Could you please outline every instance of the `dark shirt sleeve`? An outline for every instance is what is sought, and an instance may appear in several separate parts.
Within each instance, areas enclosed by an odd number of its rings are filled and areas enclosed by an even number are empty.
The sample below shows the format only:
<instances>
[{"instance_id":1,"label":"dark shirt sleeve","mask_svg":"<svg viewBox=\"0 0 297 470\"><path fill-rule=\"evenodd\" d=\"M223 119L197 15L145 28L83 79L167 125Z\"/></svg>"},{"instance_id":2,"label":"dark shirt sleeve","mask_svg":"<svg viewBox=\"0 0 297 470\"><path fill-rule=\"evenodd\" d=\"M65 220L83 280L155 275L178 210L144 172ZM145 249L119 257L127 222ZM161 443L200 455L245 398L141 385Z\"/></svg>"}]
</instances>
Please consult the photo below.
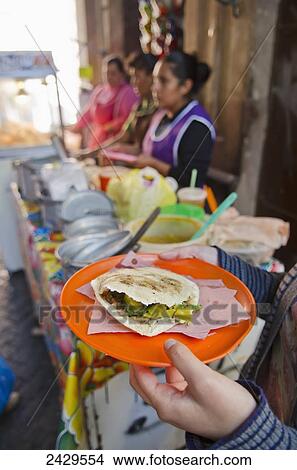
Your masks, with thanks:
<instances>
[{"instance_id":1,"label":"dark shirt sleeve","mask_svg":"<svg viewBox=\"0 0 297 470\"><path fill-rule=\"evenodd\" d=\"M215 442L190 433L186 433L186 441L188 450L213 450L217 449L226 450L264 450L281 449L286 450L297 449L297 430L291 427L284 425L274 414L269 406L263 390L254 383L245 381L245 382L237 381L243 386L249 390L253 389L253 394L257 397L258 405L254 411L246 421L236 430L230 435Z\"/></svg>"},{"instance_id":2,"label":"dark shirt sleeve","mask_svg":"<svg viewBox=\"0 0 297 470\"><path fill-rule=\"evenodd\" d=\"M177 180L180 186L189 186L190 183L191 173L195 167L198 171L198 177L196 185L202 187L205 183L207 173L211 158L213 143L210 132L207 126L201 122L193 121L185 132L180 142L178 149L177 162L177 166L171 168L169 174Z\"/></svg>"},{"instance_id":3,"label":"dark shirt sleeve","mask_svg":"<svg viewBox=\"0 0 297 470\"><path fill-rule=\"evenodd\" d=\"M236 256L231 256L217 247L219 265L239 278L251 291L257 303L272 303L278 287L285 274L271 273L267 272L259 268L250 265Z\"/></svg>"}]
</instances>

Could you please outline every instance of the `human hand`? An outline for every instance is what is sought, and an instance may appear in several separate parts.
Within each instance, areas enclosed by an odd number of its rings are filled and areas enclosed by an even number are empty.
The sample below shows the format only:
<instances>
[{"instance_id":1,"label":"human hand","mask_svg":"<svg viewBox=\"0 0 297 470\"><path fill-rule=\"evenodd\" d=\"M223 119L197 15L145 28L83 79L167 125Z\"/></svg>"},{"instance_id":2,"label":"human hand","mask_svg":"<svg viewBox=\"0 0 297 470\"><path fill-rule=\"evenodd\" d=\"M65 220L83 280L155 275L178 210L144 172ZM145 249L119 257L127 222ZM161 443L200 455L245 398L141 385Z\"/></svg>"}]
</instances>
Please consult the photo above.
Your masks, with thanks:
<instances>
[{"instance_id":1,"label":"human hand","mask_svg":"<svg viewBox=\"0 0 297 470\"><path fill-rule=\"evenodd\" d=\"M159 254L160 258L165 260L186 259L193 258L202 260L217 266L218 264L218 252L216 248L207 246L199 246L194 244L189 246L175 249L165 252Z\"/></svg>"},{"instance_id":2,"label":"human hand","mask_svg":"<svg viewBox=\"0 0 297 470\"><path fill-rule=\"evenodd\" d=\"M121 143L117 143L119 144L115 144L109 147L110 150L121 153L138 156L140 152L139 145L137 144Z\"/></svg>"},{"instance_id":3,"label":"human hand","mask_svg":"<svg viewBox=\"0 0 297 470\"><path fill-rule=\"evenodd\" d=\"M160 384L156 376L149 368L136 365L130 365L130 383L143 400L154 408L161 420L184 430L215 441L228 435L241 425L251 414L256 407L256 402L252 395L242 386L213 370L196 358L192 352L182 343L169 339L165 344L165 350L173 365L166 369L166 384Z\"/></svg>"},{"instance_id":4,"label":"human hand","mask_svg":"<svg viewBox=\"0 0 297 470\"><path fill-rule=\"evenodd\" d=\"M122 149L122 144L120 143L115 143L113 144L108 146L108 150L115 152L120 152L124 151Z\"/></svg>"},{"instance_id":5,"label":"human hand","mask_svg":"<svg viewBox=\"0 0 297 470\"><path fill-rule=\"evenodd\" d=\"M136 162L131 163L132 166L136 168L138 168L153 167L154 169L156 159L153 157L142 154L140 155L139 155L135 161Z\"/></svg>"}]
</instances>

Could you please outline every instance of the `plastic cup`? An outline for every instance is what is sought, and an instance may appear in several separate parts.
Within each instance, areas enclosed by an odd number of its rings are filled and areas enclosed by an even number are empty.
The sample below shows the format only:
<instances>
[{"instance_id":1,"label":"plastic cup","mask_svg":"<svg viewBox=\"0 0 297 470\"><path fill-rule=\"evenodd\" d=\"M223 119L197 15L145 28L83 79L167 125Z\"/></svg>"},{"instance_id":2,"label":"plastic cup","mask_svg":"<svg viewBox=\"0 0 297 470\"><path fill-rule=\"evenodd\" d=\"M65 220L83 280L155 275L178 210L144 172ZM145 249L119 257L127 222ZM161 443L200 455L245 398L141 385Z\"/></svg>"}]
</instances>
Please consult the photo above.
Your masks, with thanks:
<instances>
[{"instance_id":1,"label":"plastic cup","mask_svg":"<svg viewBox=\"0 0 297 470\"><path fill-rule=\"evenodd\" d=\"M174 178L169 176L169 177L164 178L166 179L166 180L169 184L175 193L177 192L178 188L178 182Z\"/></svg>"},{"instance_id":2,"label":"plastic cup","mask_svg":"<svg viewBox=\"0 0 297 470\"><path fill-rule=\"evenodd\" d=\"M195 205L203 208L205 204L205 201L207 197L207 193L204 189L195 187L194 188L188 187L184 188L181 188L177 193L178 198L180 203L189 204Z\"/></svg>"}]
</instances>

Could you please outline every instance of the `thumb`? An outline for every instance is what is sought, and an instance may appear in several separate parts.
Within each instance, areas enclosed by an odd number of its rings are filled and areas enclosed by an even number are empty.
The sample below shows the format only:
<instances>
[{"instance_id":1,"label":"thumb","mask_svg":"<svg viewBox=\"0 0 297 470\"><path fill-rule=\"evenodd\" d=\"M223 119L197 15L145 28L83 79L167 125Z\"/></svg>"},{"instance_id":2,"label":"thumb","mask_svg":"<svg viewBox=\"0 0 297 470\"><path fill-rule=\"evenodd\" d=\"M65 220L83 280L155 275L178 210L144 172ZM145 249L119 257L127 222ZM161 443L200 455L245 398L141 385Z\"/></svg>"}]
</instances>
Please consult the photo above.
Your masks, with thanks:
<instances>
[{"instance_id":1,"label":"thumb","mask_svg":"<svg viewBox=\"0 0 297 470\"><path fill-rule=\"evenodd\" d=\"M166 353L171 360L172 363L185 379L190 387L191 388L200 394L203 393L204 384L208 387L209 378L212 378L213 372L210 368L198 359L190 350L190 349L183 344L175 340L171 339L165 342L164 347Z\"/></svg>"}]
</instances>

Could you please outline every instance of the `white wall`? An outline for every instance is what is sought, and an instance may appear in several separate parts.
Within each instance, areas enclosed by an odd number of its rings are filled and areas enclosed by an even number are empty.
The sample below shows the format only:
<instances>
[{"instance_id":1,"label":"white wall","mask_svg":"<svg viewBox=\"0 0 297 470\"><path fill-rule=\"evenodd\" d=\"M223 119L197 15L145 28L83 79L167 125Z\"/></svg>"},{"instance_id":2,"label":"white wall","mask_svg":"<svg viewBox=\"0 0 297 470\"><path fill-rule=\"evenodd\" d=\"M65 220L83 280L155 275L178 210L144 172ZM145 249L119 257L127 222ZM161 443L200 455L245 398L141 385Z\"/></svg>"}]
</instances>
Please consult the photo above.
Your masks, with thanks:
<instances>
[{"instance_id":1,"label":"white wall","mask_svg":"<svg viewBox=\"0 0 297 470\"><path fill-rule=\"evenodd\" d=\"M55 63L59 70L58 76L63 86L60 86L61 99L65 123L75 122L79 100L79 52L77 40L76 1L72 0L1 0L0 7L0 47L2 51L13 50L17 51L26 50L52 50ZM66 93L63 88L67 89ZM26 28L28 27L30 34Z\"/></svg>"}]
</instances>

